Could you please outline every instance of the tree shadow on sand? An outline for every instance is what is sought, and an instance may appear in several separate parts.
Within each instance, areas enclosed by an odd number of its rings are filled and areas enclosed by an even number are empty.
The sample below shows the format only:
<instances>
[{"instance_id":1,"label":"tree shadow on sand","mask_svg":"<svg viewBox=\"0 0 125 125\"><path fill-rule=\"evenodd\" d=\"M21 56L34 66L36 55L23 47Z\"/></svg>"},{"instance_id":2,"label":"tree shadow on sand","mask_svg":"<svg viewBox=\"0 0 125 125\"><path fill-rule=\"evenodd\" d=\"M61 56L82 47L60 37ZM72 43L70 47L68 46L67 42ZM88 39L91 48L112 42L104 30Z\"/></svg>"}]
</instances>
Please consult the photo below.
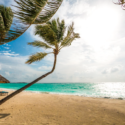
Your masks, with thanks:
<instances>
[{"instance_id":1,"label":"tree shadow on sand","mask_svg":"<svg viewBox=\"0 0 125 125\"><path fill-rule=\"evenodd\" d=\"M11 114L0 114L0 119L4 118L10 115Z\"/></svg>"}]
</instances>

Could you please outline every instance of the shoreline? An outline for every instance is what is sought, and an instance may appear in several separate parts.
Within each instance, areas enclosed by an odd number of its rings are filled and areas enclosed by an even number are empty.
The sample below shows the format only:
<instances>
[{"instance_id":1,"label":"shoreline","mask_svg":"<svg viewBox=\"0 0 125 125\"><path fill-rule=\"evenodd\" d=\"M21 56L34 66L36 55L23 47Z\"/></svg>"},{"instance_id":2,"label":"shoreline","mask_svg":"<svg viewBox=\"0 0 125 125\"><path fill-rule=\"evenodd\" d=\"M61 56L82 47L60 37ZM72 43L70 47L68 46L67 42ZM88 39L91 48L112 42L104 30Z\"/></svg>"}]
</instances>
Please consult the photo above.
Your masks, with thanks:
<instances>
[{"instance_id":1,"label":"shoreline","mask_svg":"<svg viewBox=\"0 0 125 125\"><path fill-rule=\"evenodd\" d=\"M105 99L112 99L121 100L125 100L125 98L120 97L116 98L108 97L109 96L104 97L98 96L99 97L93 96L87 96L75 94L62 93L58 93L54 92L56 93L52 92L47 92L37 91L33 91L25 90L21 92L22 94L22 92L25 93L32 93L45 94L59 95L63 95L74 96L83 97L92 98ZM1 90L4 91L9 91L9 93L11 93L17 90L13 89L10 89L0 88L0 92Z\"/></svg>"},{"instance_id":2,"label":"shoreline","mask_svg":"<svg viewBox=\"0 0 125 125\"><path fill-rule=\"evenodd\" d=\"M118 125L125 125L125 100L109 99L99 98L83 97L71 95L65 95L51 94L39 93L25 92L21 92L21 93L15 96L0 106L0 125L18 125L22 124L35 125L107 125L105 124L111 125L115 124ZM6 96L0 96L0 99L4 98ZM13 91L9 91L10 93Z\"/></svg>"}]
</instances>

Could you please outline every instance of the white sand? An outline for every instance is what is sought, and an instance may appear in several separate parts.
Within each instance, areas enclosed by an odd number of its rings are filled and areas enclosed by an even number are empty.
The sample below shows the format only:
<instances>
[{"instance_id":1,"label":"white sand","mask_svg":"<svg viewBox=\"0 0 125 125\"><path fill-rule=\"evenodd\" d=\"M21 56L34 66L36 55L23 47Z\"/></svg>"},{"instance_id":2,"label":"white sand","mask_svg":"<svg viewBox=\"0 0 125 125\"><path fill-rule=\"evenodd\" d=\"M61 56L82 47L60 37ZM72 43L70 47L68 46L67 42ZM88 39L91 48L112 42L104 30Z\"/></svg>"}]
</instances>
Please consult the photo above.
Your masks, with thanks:
<instances>
[{"instance_id":1,"label":"white sand","mask_svg":"<svg viewBox=\"0 0 125 125\"><path fill-rule=\"evenodd\" d=\"M125 100L105 99L94 98L65 95L44 94L38 93L22 92L0 106L0 125L125 125ZM0 96L0 100L1 99L5 96Z\"/></svg>"}]
</instances>

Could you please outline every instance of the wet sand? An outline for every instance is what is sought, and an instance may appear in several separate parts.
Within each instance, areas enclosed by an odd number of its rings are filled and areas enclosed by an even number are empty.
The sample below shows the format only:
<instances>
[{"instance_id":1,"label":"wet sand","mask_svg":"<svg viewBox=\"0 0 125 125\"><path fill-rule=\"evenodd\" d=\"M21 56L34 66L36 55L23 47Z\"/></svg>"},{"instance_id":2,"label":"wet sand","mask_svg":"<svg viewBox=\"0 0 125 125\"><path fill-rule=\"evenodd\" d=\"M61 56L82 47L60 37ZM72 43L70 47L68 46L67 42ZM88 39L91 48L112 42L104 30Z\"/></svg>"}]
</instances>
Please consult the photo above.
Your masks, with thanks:
<instances>
[{"instance_id":1,"label":"wet sand","mask_svg":"<svg viewBox=\"0 0 125 125\"><path fill-rule=\"evenodd\" d=\"M103 99L97 98L83 97L67 95L46 94L40 93L22 92L0 106L0 125L125 125L125 100L111 99ZM0 100L1 99L6 96L0 96Z\"/></svg>"}]
</instances>

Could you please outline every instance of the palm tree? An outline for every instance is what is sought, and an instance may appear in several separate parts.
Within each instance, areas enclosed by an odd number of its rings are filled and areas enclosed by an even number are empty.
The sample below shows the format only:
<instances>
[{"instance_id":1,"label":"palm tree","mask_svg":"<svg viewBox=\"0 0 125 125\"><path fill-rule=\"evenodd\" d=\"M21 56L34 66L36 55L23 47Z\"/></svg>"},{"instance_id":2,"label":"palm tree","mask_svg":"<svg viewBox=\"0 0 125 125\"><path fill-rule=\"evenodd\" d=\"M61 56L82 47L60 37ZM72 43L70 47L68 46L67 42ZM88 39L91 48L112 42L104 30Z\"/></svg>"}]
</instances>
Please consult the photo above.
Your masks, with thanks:
<instances>
[{"instance_id":1,"label":"palm tree","mask_svg":"<svg viewBox=\"0 0 125 125\"><path fill-rule=\"evenodd\" d=\"M125 10L125 1L123 0L118 0L117 4L116 2L113 2L114 4L121 5L122 9Z\"/></svg>"},{"instance_id":2,"label":"palm tree","mask_svg":"<svg viewBox=\"0 0 125 125\"><path fill-rule=\"evenodd\" d=\"M1 39L0 41L0 45L4 44L5 43L9 42L16 39L20 36L33 24L42 24L46 22L51 19L51 18L56 12L60 6L63 0L13 0L16 2L15 11L13 11L15 17L11 26L11 27L4 37L0 34ZM2 22L0 22L0 25L2 25Z\"/></svg>"},{"instance_id":3,"label":"palm tree","mask_svg":"<svg viewBox=\"0 0 125 125\"><path fill-rule=\"evenodd\" d=\"M0 43L1 41L1 40L5 38L6 36L6 34L10 29L13 19L13 13L11 8L10 7L6 7L2 5L0 5Z\"/></svg>"},{"instance_id":4,"label":"palm tree","mask_svg":"<svg viewBox=\"0 0 125 125\"><path fill-rule=\"evenodd\" d=\"M44 42L40 41L36 41L28 43L30 45L37 47L41 47L47 49L52 49L52 52L50 53L43 52L39 52L35 54L30 56L26 63L29 64L30 64L36 61L39 61L49 54L54 54L54 63L51 71L41 76L35 80L23 87L19 89L13 93L9 95L0 101L0 105L22 91L29 87L43 78L44 78L53 72L55 69L57 58L57 56L61 50L63 48L71 45L71 44L76 38L80 38L79 34L74 32L74 23L71 24L68 28L67 34L68 35L64 36L66 29L65 23L63 19L60 23L59 18L57 20L53 19L54 20L50 21L43 25L38 25L36 26L36 30L35 34L38 35L44 39Z\"/></svg>"}]
</instances>

